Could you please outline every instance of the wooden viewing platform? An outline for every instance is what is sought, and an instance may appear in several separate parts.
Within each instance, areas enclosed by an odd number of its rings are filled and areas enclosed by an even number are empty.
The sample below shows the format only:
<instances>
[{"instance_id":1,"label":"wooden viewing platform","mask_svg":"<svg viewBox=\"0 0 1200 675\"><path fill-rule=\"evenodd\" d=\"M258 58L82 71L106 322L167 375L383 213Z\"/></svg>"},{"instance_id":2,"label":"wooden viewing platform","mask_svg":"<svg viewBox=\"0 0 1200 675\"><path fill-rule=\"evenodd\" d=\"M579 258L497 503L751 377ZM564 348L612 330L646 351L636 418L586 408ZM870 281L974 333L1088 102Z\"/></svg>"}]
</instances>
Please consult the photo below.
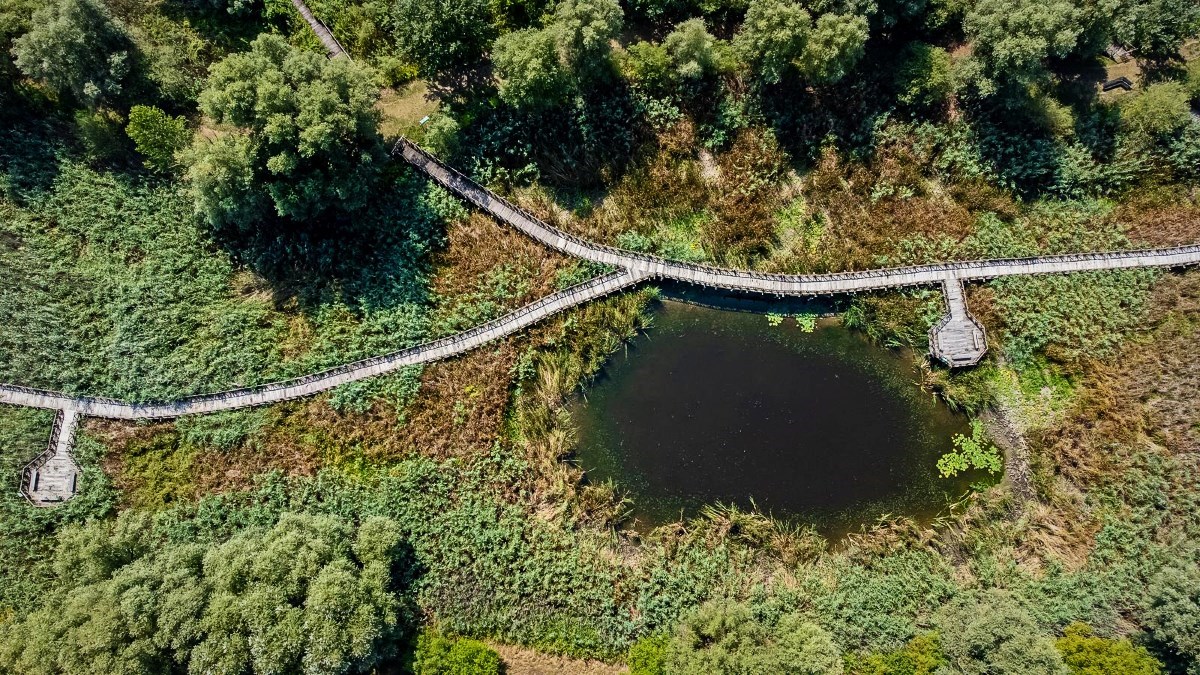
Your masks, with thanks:
<instances>
[{"instance_id":1,"label":"wooden viewing platform","mask_svg":"<svg viewBox=\"0 0 1200 675\"><path fill-rule=\"evenodd\" d=\"M47 449L24 468L21 475L21 492L34 506L53 506L70 499L76 493L80 468L72 456L71 451L80 414L73 410L59 410L53 424Z\"/></svg>"},{"instance_id":2,"label":"wooden viewing platform","mask_svg":"<svg viewBox=\"0 0 1200 675\"><path fill-rule=\"evenodd\" d=\"M22 492L35 503L57 503L73 494L79 470L69 453L78 417L91 416L118 419L165 419L258 406L310 396L352 382L392 372L403 367L445 359L515 333L543 319L651 278L678 280L712 288L786 296L816 296L924 285L942 285L948 312L930 333L930 354L953 367L976 364L986 351L984 330L966 310L962 282L1008 276L1154 267L1171 268L1200 264L1200 246L1101 253L1085 253L1016 259L969 261L818 275L778 275L684 263L593 243L553 227L469 179L403 138L393 151L439 184L550 248L575 257L606 265L619 270L541 299L476 328L418 346L287 381L158 403L129 402L0 384L0 403L62 411L56 424L70 433L56 433L51 448L23 472Z\"/></svg>"},{"instance_id":3,"label":"wooden viewing platform","mask_svg":"<svg viewBox=\"0 0 1200 675\"><path fill-rule=\"evenodd\" d=\"M985 330L969 312L966 305L962 282L956 278L943 280L943 291L948 313L930 329L929 346L931 355L952 367L963 367L977 364L987 351Z\"/></svg>"}]
</instances>

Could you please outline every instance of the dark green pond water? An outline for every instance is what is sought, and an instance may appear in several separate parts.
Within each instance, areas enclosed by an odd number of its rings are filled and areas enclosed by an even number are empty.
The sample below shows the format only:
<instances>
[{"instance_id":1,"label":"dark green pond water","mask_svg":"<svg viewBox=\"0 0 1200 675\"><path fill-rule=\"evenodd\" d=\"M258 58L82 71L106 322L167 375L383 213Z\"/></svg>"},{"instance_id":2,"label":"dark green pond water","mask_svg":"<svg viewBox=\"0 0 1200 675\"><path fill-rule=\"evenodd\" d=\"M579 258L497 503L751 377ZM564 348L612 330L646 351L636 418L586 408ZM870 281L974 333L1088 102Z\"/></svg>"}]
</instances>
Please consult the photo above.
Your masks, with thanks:
<instances>
[{"instance_id":1,"label":"dark green pond water","mask_svg":"<svg viewBox=\"0 0 1200 675\"><path fill-rule=\"evenodd\" d=\"M788 519L812 523L829 536L855 529L886 514L930 518L965 492L974 475L951 481L938 477L935 461L950 448L953 434L967 432L967 422L918 386L912 356L880 348L833 320L822 320L814 331L805 333L792 318L772 327L762 313L722 310L665 300L656 313L652 330L611 359L599 379L572 406L579 432L577 458L591 481L612 480L631 497L637 522L642 528L696 514L703 505L718 502L752 506Z\"/></svg>"}]
</instances>

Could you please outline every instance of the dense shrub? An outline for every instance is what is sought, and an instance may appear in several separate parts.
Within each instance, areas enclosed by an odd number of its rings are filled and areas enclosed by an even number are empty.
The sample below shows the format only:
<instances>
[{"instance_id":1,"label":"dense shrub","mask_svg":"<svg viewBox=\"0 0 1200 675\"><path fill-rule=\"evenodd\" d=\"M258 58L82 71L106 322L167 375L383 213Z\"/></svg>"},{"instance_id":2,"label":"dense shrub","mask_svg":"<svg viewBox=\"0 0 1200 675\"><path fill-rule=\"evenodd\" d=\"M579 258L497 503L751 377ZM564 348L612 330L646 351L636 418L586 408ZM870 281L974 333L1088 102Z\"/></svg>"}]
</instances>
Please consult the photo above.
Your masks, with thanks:
<instances>
[{"instance_id":1,"label":"dense shrub","mask_svg":"<svg viewBox=\"0 0 1200 675\"><path fill-rule=\"evenodd\" d=\"M381 518L367 519L358 528L332 517L287 515L270 528L250 528L210 547L189 543L169 544L149 538L146 521L135 516L120 519L113 528L73 529L65 531L55 558L60 584L33 613L0 629L0 662L10 671L35 672L49 667L77 673L162 672L179 662L192 671L346 673L364 671L389 660L410 619L398 596L395 556L401 540L395 523Z\"/></svg>"},{"instance_id":2,"label":"dense shrub","mask_svg":"<svg viewBox=\"0 0 1200 675\"><path fill-rule=\"evenodd\" d=\"M252 230L263 222L282 217L292 224L323 217L339 217L364 207L376 186L385 158L377 126L380 115L373 106L379 94L368 71L348 59L325 59L316 53L295 49L276 36L264 35L256 39L248 52L232 55L214 66L200 101L203 112L223 127L215 139L199 138L186 156L197 210L217 229Z\"/></svg>"},{"instance_id":3,"label":"dense shrub","mask_svg":"<svg viewBox=\"0 0 1200 675\"><path fill-rule=\"evenodd\" d=\"M941 668L949 665L941 651L937 633L927 633L915 637L903 647L895 651L862 655L848 654L846 670L849 675L934 675Z\"/></svg>"},{"instance_id":4,"label":"dense shrub","mask_svg":"<svg viewBox=\"0 0 1200 675\"><path fill-rule=\"evenodd\" d=\"M840 652L828 634L818 626L797 615L784 616L775 626L765 626L757 621L746 606L731 601L712 601L702 606L684 620L669 645L664 671L671 675L688 675L692 673L711 673L715 675L739 675L751 673L794 673L798 675L838 675L844 671Z\"/></svg>"},{"instance_id":5,"label":"dense shrub","mask_svg":"<svg viewBox=\"0 0 1200 675\"><path fill-rule=\"evenodd\" d=\"M423 630L418 639L413 668L415 675L501 675L504 671L499 655L482 642L463 638L451 638Z\"/></svg>"},{"instance_id":6,"label":"dense shrub","mask_svg":"<svg viewBox=\"0 0 1200 675\"><path fill-rule=\"evenodd\" d=\"M963 595L939 609L935 618L941 640L942 650L957 672L967 675L1018 675L1035 672L1050 675L1067 675L1069 671L1050 638L1042 636L1031 614L1008 591L991 590Z\"/></svg>"},{"instance_id":7,"label":"dense shrub","mask_svg":"<svg viewBox=\"0 0 1200 675\"><path fill-rule=\"evenodd\" d=\"M1114 640L1094 636L1090 627L1081 623L1074 623L1064 628L1064 635L1056 641L1056 645L1072 675L1106 675L1110 673L1119 673L1131 675L1157 675L1162 672L1161 665L1144 647L1135 645L1126 639Z\"/></svg>"},{"instance_id":8,"label":"dense shrub","mask_svg":"<svg viewBox=\"0 0 1200 675\"><path fill-rule=\"evenodd\" d=\"M1150 581L1145 610L1145 621L1154 638L1166 648L1169 654L1184 664L1189 674L1200 673L1200 564L1196 563L1195 549L1181 554L1177 562L1167 565Z\"/></svg>"},{"instance_id":9,"label":"dense shrub","mask_svg":"<svg viewBox=\"0 0 1200 675\"><path fill-rule=\"evenodd\" d=\"M175 156L187 143L191 136L182 117L172 117L158 108L146 106L133 106L130 111L126 132L134 142L137 150L144 158L146 165L165 172L176 164Z\"/></svg>"}]
</instances>

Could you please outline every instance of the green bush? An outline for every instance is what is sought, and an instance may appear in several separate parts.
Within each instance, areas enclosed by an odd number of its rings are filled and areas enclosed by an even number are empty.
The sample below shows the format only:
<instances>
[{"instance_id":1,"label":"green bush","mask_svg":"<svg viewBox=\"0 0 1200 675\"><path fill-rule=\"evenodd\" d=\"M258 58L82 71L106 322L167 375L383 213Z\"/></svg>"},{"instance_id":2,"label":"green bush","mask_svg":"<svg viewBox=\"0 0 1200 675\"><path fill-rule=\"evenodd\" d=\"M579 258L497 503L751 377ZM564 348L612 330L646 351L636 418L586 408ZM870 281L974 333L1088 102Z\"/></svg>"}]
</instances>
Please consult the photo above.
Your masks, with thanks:
<instances>
[{"instance_id":1,"label":"green bush","mask_svg":"<svg viewBox=\"0 0 1200 675\"><path fill-rule=\"evenodd\" d=\"M482 642L463 638L450 638L428 631L423 631L419 636L414 661L414 675L501 675L505 670L498 654Z\"/></svg>"},{"instance_id":2,"label":"green bush","mask_svg":"<svg viewBox=\"0 0 1200 675\"><path fill-rule=\"evenodd\" d=\"M1144 605L1144 622L1155 640L1163 645L1169 653L1186 666L1189 675L1200 673L1200 565L1197 561L1196 548L1186 548L1176 552L1178 559L1167 565L1151 579Z\"/></svg>"},{"instance_id":3,"label":"green bush","mask_svg":"<svg viewBox=\"0 0 1200 675\"><path fill-rule=\"evenodd\" d=\"M1153 137L1165 136L1178 131L1191 123L1189 93L1183 84L1176 82L1162 82L1150 85L1122 106L1121 110L1123 123L1137 132Z\"/></svg>"},{"instance_id":4,"label":"green bush","mask_svg":"<svg viewBox=\"0 0 1200 675\"><path fill-rule=\"evenodd\" d=\"M287 515L268 528L251 527L212 545L155 541L145 517L130 514L109 525L65 530L54 559L59 585L37 608L17 622L0 627L0 663L9 672L42 672L49 668L73 673L164 672L181 663L193 672L302 672L327 674L361 672L390 660L411 619L397 594L393 565L402 539L394 522L381 518L366 519L359 527L330 516Z\"/></svg>"},{"instance_id":5,"label":"green bush","mask_svg":"<svg viewBox=\"0 0 1200 675\"><path fill-rule=\"evenodd\" d=\"M785 615L775 626L761 624L744 604L723 600L706 603L684 620L668 647L665 672L671 675L690 675L696 673L708 673L714 675L740 675L744 673L787 673L797 675L839 675L844 671L840 651L826 631L798 615Z\"/></svg>"},{"instance_id":6,"label":"green bush","mask_svg":"<svg viewBox=\"0 0 1200 675\"><path fill-rule=\"evenodd\" d=\"M1042 635L1032 616L1009 591L992 590L963 594L937 611L935 618L944 654L954 666L955 672L964 675L1026 675L1030 673L1049 675L1068 675L1069 671L1051 639Z\"/></svg>"},{"instance_id":7,"label":"green bush","mask_svg":"<svg viewBox=\"0 0 1200 675\"><path fill-rule=\"evenodd\" d=\"M185 147L191 135L182 116L172 117L157 107L136 105L130 109L126 133L133 140L137 150L145 159L146 165L161 171L166 171L176 165L175 154Z\"/></svg>"},{"instance_id":8,"label":"green bush","mask_svg":"<svg viewBox=\"0 0 1200 675\"><path fill-rule=\"evenodd\" d=\"M1064 628L1064 636L1056 640L1056 645L1072 675L1158 675L1163 672L1161 665L1143 646L1136 646L1126 639L1117 640L1100 638L1093 635L1091 627L1081 623L1074 623Z\"/></svg>"},{"instance_id":9,"label":"green bush","mask_svg":"<svg viewBox=\"0 0 1200 675\"><path fill-rule=\"evenodd\" d=\"M847 655L847 675L933 675L941 668L949 665L941 651L937 633L926 633L915 637L902 648L896 651L863 655Z\"/></svg>"},{"instance_id":10,"label":"green bush","mask_svg":"<svg viewBox=\"0 0 1200 675\"><path fill-rule=\"evenodd\" d=\"M954 84L951 72L951 61L949 53L943 49L923 42L913 42L908 45L900 57L900 65L895 78L898 99L901 103L918 109L935 107L944 103L953 89Z\"/></svg>"},{"instance_id":11,"label":"green bush","mask_svg":"<svg viewBox=\"0 0 1200 675\"><path fill-rule=\"evenodd\" d=\"M640 639L629 649L628 662L630 669L630 675L665 675L667 653L670 643L669 635L657 634Z\"/></svg>"}]
</instances>

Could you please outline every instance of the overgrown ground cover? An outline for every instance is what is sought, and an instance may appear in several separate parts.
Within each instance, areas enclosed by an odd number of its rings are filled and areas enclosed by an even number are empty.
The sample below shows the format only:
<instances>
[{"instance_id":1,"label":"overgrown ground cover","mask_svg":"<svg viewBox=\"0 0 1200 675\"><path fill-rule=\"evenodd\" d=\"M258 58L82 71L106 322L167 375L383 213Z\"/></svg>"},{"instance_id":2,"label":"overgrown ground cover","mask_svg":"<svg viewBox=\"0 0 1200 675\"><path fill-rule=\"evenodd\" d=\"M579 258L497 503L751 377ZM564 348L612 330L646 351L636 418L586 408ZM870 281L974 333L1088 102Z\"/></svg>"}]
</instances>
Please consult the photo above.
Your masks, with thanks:
<instances>
[{"instance_id":1,"label":"overgrown ground cover","mask_svg":"<svg viewBox=\"0 0 1200 675\"><path fill-rule=\"evenodd\" d=\"M1200 242L1195 61L1198 13L1187 4L1129 2L1116 9L1040 2L858 3L605 1L428 3L322 0L311 4L356 59L328 63L288 2L1 2L0 380L146 401L293 376L461 330L599 272L548 253L383 160L384 133L407 133L553 222L597 240L677 258L799 274L977 257ZM1010 476L929 525L895 518L835 542L760 515L722 507L644 535L625 531L620 486L589 483L568 460L574 431L562 403L649 321L652 288L596 303L458 359L267 409L137 426L89 420L79 442L83 492L61 510L31 510L10 490L0 497L0 668L21 672L452 672L495 672L495 655L465 636L529 645L549 652L628 663L634 672L958 673L992 672L1187 673L1197 669L1197 371L1191 356L1200 319L1197 273L1130 272L1002 280L970 289L970 307L988 326L992 357L978 368L954 374L930 365L920 381L1006 438ZM934 290L857 296L842 319L886 346L921 349L942 302ZM0 408L0 467L8 476L41 448L50 417L38 411ZM1093 57L1110 40L1135 48L1137 90L1101 97L1093 86L1115 67Z\"/></svg>"}]
</instances>

